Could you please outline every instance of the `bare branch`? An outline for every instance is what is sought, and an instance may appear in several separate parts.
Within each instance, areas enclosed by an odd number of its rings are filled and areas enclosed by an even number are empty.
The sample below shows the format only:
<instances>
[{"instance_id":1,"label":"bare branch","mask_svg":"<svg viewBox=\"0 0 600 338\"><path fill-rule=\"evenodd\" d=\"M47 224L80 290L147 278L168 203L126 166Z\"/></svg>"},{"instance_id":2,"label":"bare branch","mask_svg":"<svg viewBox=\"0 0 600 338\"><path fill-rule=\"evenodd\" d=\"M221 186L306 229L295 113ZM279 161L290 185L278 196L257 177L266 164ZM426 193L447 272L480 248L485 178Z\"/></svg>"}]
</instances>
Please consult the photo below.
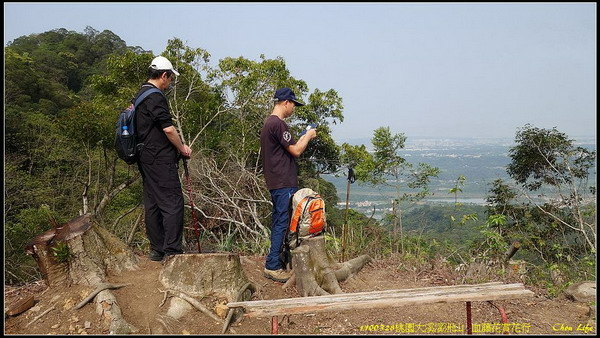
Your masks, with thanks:
<instances>
[{"instance_id":1,"label":"bare branch","mask_svg":"<svg viewBox=\"0 0 600 338\"><path fill-rule=\"evenodd\" d=\"M139 179L141 174L137 173L124 182L115 187L112 191L104 195L98 206L96 208L93 214L100 214L109 202L120 192L132 184L138 179Z\"/></svg>"}]
</instances>

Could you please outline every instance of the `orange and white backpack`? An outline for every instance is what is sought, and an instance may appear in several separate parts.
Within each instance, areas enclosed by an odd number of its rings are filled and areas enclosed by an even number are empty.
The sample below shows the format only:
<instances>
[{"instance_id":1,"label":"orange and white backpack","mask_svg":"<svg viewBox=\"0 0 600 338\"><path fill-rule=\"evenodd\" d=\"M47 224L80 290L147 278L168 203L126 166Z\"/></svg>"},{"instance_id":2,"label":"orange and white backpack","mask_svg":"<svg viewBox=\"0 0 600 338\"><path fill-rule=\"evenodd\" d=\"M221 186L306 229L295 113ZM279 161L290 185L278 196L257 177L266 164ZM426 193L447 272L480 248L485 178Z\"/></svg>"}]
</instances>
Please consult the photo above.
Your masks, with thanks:
<instances>
[{"instance_id":1,"label":"orange and white backpack","mask_svg":"<svg viewBox=\"0 0 600 338\"><path fill-rule=\"evenodd\" d=\"M291 250L298 246L301 240L319 235L324 231L326 224L325 203L319 194L309 188L304 188L297 191L293 196L291 202L291 211L290 224L287 239Z\"/></svg>"}]
</instances>

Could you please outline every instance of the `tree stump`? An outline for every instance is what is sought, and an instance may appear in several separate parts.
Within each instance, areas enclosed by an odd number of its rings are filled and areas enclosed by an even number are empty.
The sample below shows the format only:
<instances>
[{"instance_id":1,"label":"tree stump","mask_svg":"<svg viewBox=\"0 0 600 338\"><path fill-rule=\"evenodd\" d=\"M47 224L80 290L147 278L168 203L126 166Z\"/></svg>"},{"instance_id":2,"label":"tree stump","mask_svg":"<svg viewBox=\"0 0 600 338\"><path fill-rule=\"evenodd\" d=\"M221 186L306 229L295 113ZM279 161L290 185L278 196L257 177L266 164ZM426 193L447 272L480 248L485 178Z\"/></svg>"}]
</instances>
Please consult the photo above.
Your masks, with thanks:
<instances>
[{"instance_id":1,"label":"tree stump","mask_svg":"<svg viewBox=\"0 0 600 338\"><path fill-rule=\"evenodd\" d=\"M216 322L225 325L226 330L234 313L230 310L228 317L226 311L223 316L218 316L210 309L197 300L209 296L219 299L224 299L228 302L235 301L241 298L240 292L249 290L250 295L246 298L250 299L252 293L255 289L249 281L242 268L239 255L228 253L216 253L212 254L182 254L169 257L165 263L159 275L159 280L168 290L171 295L175 296L171 301L167 314L172 313L182 316L191 308L180 305L180 300L184 300ZM153 332L160 332L162 328L154 326ZM169 329L166 324L162 323L165 328ZM228 320L223 320L226 315Z\"/></svg>"},{"instance_id":2,"label":"tree stump","mask_svg":"<svg viewBox=\"0 0 600 338\"><path fill-rule=\"evenodd\" d=\"M62 224L35 237L26 248L26 253L32 255L39 267L45 280L50 288L66 287L73 285L81 285L90 286L92 290L105 281L108 273L117 274L124 270L137 270L137 260L135 256L122 241L103 228L92 224L91 215L86 214L74 218L66 223ZM109 290L104 290L95 297L96 311L110 323L110 332L115 334L136 332L138 330L124 320L115 298Z\"/></svg>"},{"instance_id":3,"label":"tree stump","mask_svg":"<svg viewBox=\"0 0 600 338\"><path fill-rule=\"evenodd\" d=\"M295 276L295 281L299 294L304 297L343 293L338 283L345 280L362 269L372 259L367 255L363 255L343 263L336 263L327 253L325 249L325 243L323 235L303 240L300 246L292 250L292 263Z\"/></svg>"},{"instance_id":4,"label":"tree stump","mask_svg":"<svg viewBox=\"0 0 600 338\"><path fill-rule=\"evenodd\" d=\"M159 275L159 280L168 290L181 292L190 296L199 298L207 296L214 296L227 299L229 301L233 301L239 289L249 281L242 268L239 255L228 253L212 253L210 254L183 254L171 256L165 263Z\"/></svg>"},{"instance_id":5,"label":"tree stump","mask_svg":"<svg viewBox=\"0 0 600 338\"><path fill-rule=\"evenodd\" d=\"M27 247L26 252L34 257L39 267L45 280L50 287L63 286L68 286L73 284L95 286L103 282L106 278L107 273L113 273L117 274L124 270L137 270L137 260L135 256L123 242L103 228L93 225L89 213L75 218L34 238Z\"/></svg>"}]
</instances>

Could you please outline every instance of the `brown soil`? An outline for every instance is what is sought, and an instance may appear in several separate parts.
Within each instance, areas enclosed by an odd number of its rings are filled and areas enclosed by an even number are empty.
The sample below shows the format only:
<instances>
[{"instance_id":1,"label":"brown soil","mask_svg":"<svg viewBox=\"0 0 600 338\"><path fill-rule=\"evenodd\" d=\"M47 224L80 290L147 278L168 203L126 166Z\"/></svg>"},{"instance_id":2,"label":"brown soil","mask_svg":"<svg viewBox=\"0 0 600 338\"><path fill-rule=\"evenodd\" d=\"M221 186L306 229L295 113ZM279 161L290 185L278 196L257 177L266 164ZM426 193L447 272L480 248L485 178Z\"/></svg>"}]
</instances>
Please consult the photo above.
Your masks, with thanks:
<instances>
[{"instance_id":1,"label":"brown soil","mask_svg":"<svg viewBox=\"0 0 600 338\"><path fill-rule=\"evenodd\" d=\"M279 334L466 334L466 312L464 303L449 303L394 308L354 310L279 317ZM525 285L536 294L535 298L489 302L474 302L472 306L473 327L476 334L502 333L503 327L497 305L505 310L510 324L503 326L511 333L546 334L596 334L595 321L589 321L589 306L560 297L549 299L544 295L544 291ZM77 311L73 308L92 291L89 287L75 286L48 289L42 281L21 287L5 286L5 303L8 304L21 296L33 294L36 302L35 306L21 314L5 318L5 334L109 334L108 325L95 311L95 305L92 301ZM162 264L150 261L145 257L140 257L139 270L109 277L109 282L133 284L113 291L126 321L139 329L138 334L160 334L156 329L161 321L167 326L163 333L172 334L221 334L223 325L194 309L178 321L165 316L169 302L164 302L163 286L157 281ZM461 284L461 280L454 271L448 268L430 267L426 270L408 268L395 258L382 261L376 261L366 266L363 270L340 285L345 293L354 292ZM252 299L274 299L299 297L294 287L283 291L282 284L266 279L262 276L264 257L245 257L241 259L246 274L258 289ZM238 334L269 334L271 329L271 318L256 319L244 317L230 327ZM223 300L205 298L200 301L210 309ZM52 306L52 310L31 324L32 320Z\"/></svg>"}]
</instances>

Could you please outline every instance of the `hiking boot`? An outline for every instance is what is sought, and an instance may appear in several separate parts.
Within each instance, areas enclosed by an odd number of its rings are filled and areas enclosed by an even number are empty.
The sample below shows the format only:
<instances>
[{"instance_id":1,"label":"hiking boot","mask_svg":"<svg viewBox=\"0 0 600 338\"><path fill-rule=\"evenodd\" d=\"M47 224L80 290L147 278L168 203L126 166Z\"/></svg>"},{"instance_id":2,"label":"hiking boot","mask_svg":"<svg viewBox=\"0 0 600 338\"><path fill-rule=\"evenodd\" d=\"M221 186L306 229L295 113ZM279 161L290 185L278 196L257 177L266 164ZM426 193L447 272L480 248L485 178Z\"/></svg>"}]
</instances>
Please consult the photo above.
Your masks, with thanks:
<instances>
[{"instance_id":1,"label":"hiking boot","mask_svg":"<svg viewBox=\"0 0 600 338\"><path fill-rule=\"evenodd\" d=\"M264 271L264 277L268 278L281 283L285 283L291 276L292 273L284 270L282 269L274 270L270 270L265 268Z\"/></svg>"},{"instance_id":2,"label":"hiking boot","mask_svg":"<svg viewBox=\"0 0 600 338\"><path fill-rule=\"evenodd\" d=\"M162 261L164 256L164 253L151 249L149 254L148 256L150 260L155 261Z\"/></svg>"},{"instance_id":3,"label":"hiking boot","mask_svg":"<svg viewBox=\"0 0 600 338\"><path fill-rule=\"evenodd\" d=\"M167 262L170 257L180 254L181 253L165 253L163 257L162 256L161 264L163 264L163 265Z\"/></svg>"}]
</instances>

